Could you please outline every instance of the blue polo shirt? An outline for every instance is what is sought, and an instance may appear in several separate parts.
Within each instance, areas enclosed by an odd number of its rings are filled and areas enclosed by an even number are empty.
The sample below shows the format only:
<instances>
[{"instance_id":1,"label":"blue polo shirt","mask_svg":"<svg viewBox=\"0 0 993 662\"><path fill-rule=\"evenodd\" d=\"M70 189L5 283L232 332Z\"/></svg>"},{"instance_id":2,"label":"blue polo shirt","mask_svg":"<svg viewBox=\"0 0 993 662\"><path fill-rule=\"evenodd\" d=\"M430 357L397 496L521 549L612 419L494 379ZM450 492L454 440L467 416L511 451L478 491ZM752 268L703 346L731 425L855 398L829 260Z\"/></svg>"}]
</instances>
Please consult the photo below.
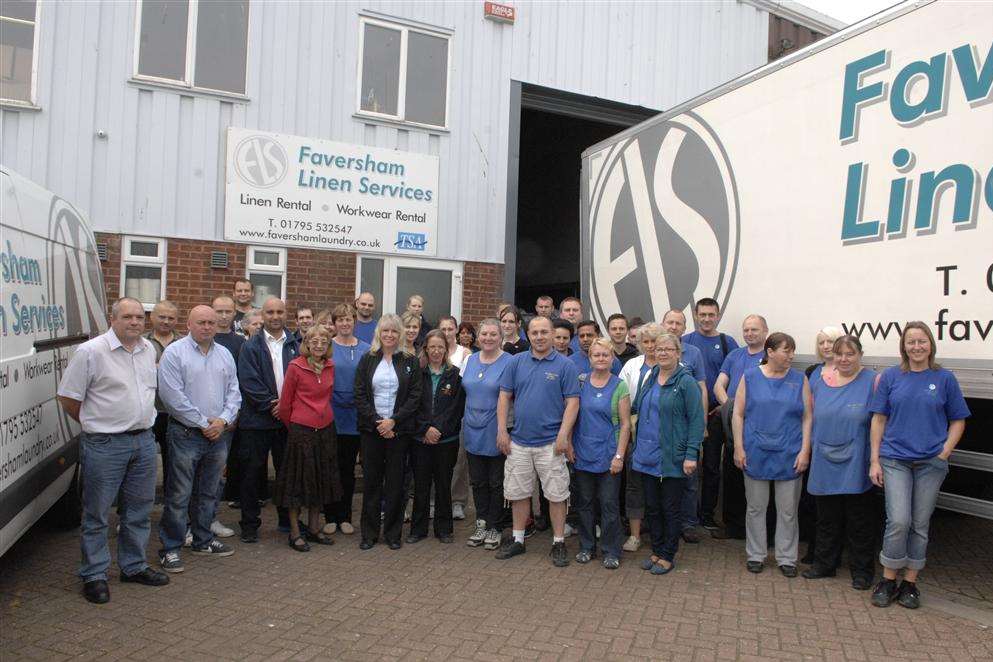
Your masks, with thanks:
<instances>
[{"instance_id":1,"label":"blue polo shirt","mask_svg":"<svg viewBox=\"0 0 993 662\"><path fill-rule=\"evenodd\" d=\"M580 353L581 349L579 343L578 337L575 333L571 339L568 347L572 350L573 354Z\"/></svg>"},{"instance_id":2,"label":"blue polo shirt","mask_svg":"<svg viewBox=\"0 0 993 662\"><path fill-rule=\"evenodd\" d=\"M587 354L580 349L580 351L575 352L568 357L575 365L579 374L586 374L592 371L590 360ZM618 358L614 355L610 370L613 375L619 375L622 365Z\"/></svg>"},{"instance_id":3,"label":"blue polo shirt","mask_svg":"<svg viewBox=\"0 0 993 662\"><path fill-rule=\"evenodd\" d=\"M706 370L702 354L696 346L687 343L683 345L682 352L681 363L689 370L693 379L699 382L706 381Z\"/></svg>"},{"instance_id":4,"label":"blue polo shirt","mask_svg":"<svg viewBox=\"0 0 993 662\"><path fill-rule=\"evenodd\" d=\"M699 349L703 358L706 375L706 384L708 392L708 402L715 402L713 387L725 358L722 346L720 335L710 336L705 336L696 331L683 335L681 340L685 344L692 345ZM731 335L725 335L728 353L738 348L738 344Z\"/></svg>"},{"instance_id":5,"label":"blue polo shirt","mask_svg":"<svg viewBox=\"0 0 993 662\"><path fill-rule=\"evenodd\" d=\"M580 386L577 369L570 359L554 351L539 360L531 350L513 356L503 373L499 389L514 394L514 426L511 433L512 441L525 446L541 446L553 443L561 426L567 398L579 398Z\"/></svg>"},{"instance_id":6,"label":"blue polo shirt","mask_svg":"<svg viewBox=\"0 0 993 662\"><path fill-rule=\"evenodd\" d=\"M738 386L743 375L746 370L759 365L765 354L763 349L751 355L747 347L740 347L730 352L724 361L720 369L720 373L728 376L729 381L726 391L729 399L734 400L737 386Z\"/></svg>"},{"instance_id":7,"label":"blue polo shirt","mask_svg":"<svg viewBox=\"0 0 993 662\"><path fill-rule=\"evenodd\" d=\"M371 345L373 340L375 329L378 321L374 318L367 322L356 320L354 326L353 335L362 341Z\"/></svg>"}]
</instances>

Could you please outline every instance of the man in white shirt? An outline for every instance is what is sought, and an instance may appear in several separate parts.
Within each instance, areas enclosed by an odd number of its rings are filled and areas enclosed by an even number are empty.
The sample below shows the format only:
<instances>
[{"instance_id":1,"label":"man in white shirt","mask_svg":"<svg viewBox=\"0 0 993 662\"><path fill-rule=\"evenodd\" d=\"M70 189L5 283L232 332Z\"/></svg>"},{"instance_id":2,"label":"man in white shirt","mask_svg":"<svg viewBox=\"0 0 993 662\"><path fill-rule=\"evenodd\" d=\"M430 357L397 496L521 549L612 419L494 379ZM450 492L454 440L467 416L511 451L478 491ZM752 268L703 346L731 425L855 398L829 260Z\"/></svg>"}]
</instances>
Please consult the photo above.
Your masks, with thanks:
<instances>
[{"instance_id":1,"label":"man in white shirt","mask_svg":"<svg viewBox=\"0 0 993 662\"><path fill-rule=\"evenodd\" d=\"M57 392L59 402L65 411L82 425L80 457L83 511L81 530L82 559L79 571L86 600L100 604L110 600L107 578L110 556L107 535L109 514L116 497L120 522L117 559L121 581L160 586L170 583L166 575L151 568L145 560L157 472L157 453L152 428L156 417L155 400L157 382L155 350L149 341L141 337L145 322L143 305L135 299L126 297L114 302L111 311L111 330L79 346L66 369Z\"/></svg>"}]
</instances>

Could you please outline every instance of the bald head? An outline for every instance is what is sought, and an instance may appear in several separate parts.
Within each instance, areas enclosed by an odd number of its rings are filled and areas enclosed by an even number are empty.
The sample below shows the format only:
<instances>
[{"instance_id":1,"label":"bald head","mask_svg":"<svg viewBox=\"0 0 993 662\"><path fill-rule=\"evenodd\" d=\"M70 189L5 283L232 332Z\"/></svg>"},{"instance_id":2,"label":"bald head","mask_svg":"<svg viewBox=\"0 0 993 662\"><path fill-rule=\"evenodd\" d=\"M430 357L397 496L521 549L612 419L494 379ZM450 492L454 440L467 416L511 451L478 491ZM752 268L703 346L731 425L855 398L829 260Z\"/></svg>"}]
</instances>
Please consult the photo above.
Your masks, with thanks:
<instances>
[{"instance_id":1,"label":"bald head","mask_svg":"<svg viewBox=\"0 0 993 662\"><path fill-rule=\"evenodd\" d=\"M271 335L275 337L280 337L285 326L286 314L286 307L284 302L280 299L276 297L270 297L264 302L262 310L262 319L264 329Z\"/></svg>"},{"instance_id":2,"label":"bald head","mask_svg":"<svg viewBox=\"0 0 993 662\"><path fill-rule=\"evenodd\" d=\"M209 306L203 305L198 305L191 309L188 315L187 326L191 337L196 343L202 347L209 347L217 330L217 315L213 309Z\"/></svg>"}]
</instances>

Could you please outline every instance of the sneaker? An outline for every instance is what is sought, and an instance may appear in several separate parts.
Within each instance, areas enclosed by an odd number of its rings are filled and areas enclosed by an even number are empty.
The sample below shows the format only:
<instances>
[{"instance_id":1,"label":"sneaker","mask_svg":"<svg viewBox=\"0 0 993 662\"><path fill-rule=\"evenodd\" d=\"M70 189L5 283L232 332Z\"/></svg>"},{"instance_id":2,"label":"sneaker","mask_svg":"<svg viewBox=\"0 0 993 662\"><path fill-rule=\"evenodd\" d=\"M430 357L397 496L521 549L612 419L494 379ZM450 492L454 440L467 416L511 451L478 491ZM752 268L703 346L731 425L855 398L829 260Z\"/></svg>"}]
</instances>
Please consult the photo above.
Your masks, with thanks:
<instances>
[{"instance_id":1,"label":"sneaker","mask_svg":"<svg viewBox=\"0 0 993 662\"><path fill-rule=\"evenodd\" d=\"M207 545L200 547L191 547L191 553L197 555L207 555L221 557L226 557L234 554L234 549L215 539L210 541Z\"/></svg>"},{"instance_id":2,"label":"sneaker","mask_svg":"<svg viewBox=\"0 0 993 662\"><path fill-rule=\"evenodd\" d=\"M713 519L704 519L702 522L702 526L709 531L713 531L721 529Z\"/></svg>"},{"instance_id":3,"label":"sneaker","mask_svg":"<svg viewBox=\"0 0 993 662\"><path fill-rule=\"evenodd\" d=\"M791 578L797 577L798 572L796 566L788 564L779 565L779 569L784 577Z\"/></svg>"},{"instance_id":4,"label":"sneaker","mask_svg":"<svg viewBox=\"0 0 993 662\"><path fill-rule=\"evenodd\" d=\"M550 554L552 558L553 565L557 567L565 567L569 564L567 548L564 542L554 542L550 551Z\"/></svg>"},{"instance_id":5,"label":"sneaker","mask_svg":"<svg viewBox=\"0 0 993 662\"><path fill-rule=\"evenodd\" d=\"M610 570L614 570L619 568L620 562L618 558L611 556L606 556L602 562L602 566L606 569Z\"/></svg>"},{"instance_id":6,"label":"sneaker","mask_svg":"<svg viewBox=\"0 0 993 662\"><path fill-rule=\"evenodd\" d=\"M909 609L917 609L920 605L920 593L915 582L909 582L905 580L899 585L897 600L900 605Z\"/></svg>"},{"instance_id":7,"label":"sneaker","mask_svg":"<svg viewBox=\"0 0 993 662\"><path fill-rule=\"evenodd\" d=\"M452 516L454 520L463 520L466 518L464 506L463 504L458 503L453 505L452 510Z\"/></svg>"},{"instance_id":8,"label":"sneaker","mask_svg":"<svg viewBox=\"0 0 993 662\"><path fill-rule=\"evenodd\" d=\"M355 533L355 529L353 525L349 522L341 522L339 525L339 529L341 533L347 535L351 535Z\"/></svg>"},{"instance_id":9,"label":"sneaker","mask_svg":"<svg viewBox=\"0 0 993 662\"><path fill-rule=\"evenodd\" d=\"M621 548L628 552L636 552L640 549L641 545L641 539L630 535Z\"/></svg>"},{"instance_id":10,"label":"sneaker","mask_svg":"<svg viewBox=\"0 0 993 662\"><path fill-rule=\"evenodd\" d=\"M234 509L238 510L242 507L240 501L236 500L232 500L227 503L227 505L230 509Z\"/></svg>"},{"instance_id":11,"label":"sneaker","mask_svg":"<svg viewBox=\"0 0 993 662\"><path fill-rule=\"evenodd\" d=\"M185 569L179 553L175 551L171 551L160 554L159 559L160 567L165 571L171 573L182 573Z\"/></svg>"},{"instance_id":12,"label":"sneaker","mask_svg":"<svg viewBox=\"0 0 993 662\"><path fill-rule=\"evenodd\" d=\"M570 524L566 522L564 529L564 537L570 537L576 535L578 532L578 528L574 527Z\"/></svg>"},{"instance_id":13,"label":"sneaker","mask_svg":"<svg viewBox=\"0 0 993 662\"><path fill-rule=\"evenodd\" d=\"M184 539L183 546L187 548L192 547L193 537L191 530L187 529Z\"/></svg>"},{"instance_id":14,"label":"sneaker","mask_svg":"<svg viewBox=\"0 0 993 662\"><path fill-rule=\"evenodd\" d=\"M897 581L883 578L876 586L872 595L871 601L874 606L881 607L889 607L897 596L898 590L896 582Z\"/></svg>"},{"instance_id":15,"label":"sneaker","mask_svg":"<svg viewBox=\"0 0 993 662\"><path fill-rule=\"evenodd\" d=\"M477 519L475 522L475 528L473 532L467 540L466 545L472 547L477 547L484 544L487 536L487 531L485 527L485 521Z\"/></svg>"},{"instance_id":16,"label":"sneaker","mask_svg":"<svg viewBox=\"0 0 993 662\"><path fill-rule=\"evenodd\" d=\"M582 550L576 554L575 559L578 563L583 564L589 563L593 557L593 553L586 550ZM553 555L554 557L554 550Z\"/></svg>"},{"instance_id":17,"label":"sneaker","mask_svg":"<svg viewBox=\"0 0 993 662\"><path fill-rule=\"evenodd\" d=\"M505 560L525 553L526 549L524 544L516 541L511 537L504 542L497 552L495 558L499 560Z\"/></svg>"},{"instance_id":18,"label":"sneaker","mask_svg":"<svg viewBox=\"0 0 993 662\"><path fill-rule=\"evenodd\" d=\"M489 550L495 550L500 546L501 534L499 530L495 529L491 529L486 532L484 543L484 549Z\"/></svg>"},{"instance_id":19,"label":"sneaker","mask_svg":"<svg viewBox=\"0 0 993 662\"><path fill-rule=\"evenodd\" d=\"M210 529L211 533L217 537L224 538L235 536L235 531L232 529L227 527L218 521L216 520L211 524Z\"/></svg>"},{"instance_id":20,"label":"sneaker","mask_svg":"<svg viewBox=\"0 0 993 662\"><path fill-rule=\"evenodd\" d=\"M327 522L321 531L324 535L328 536L332 535L336 533L338 529L337 523L333 522Z\"/></svg>"}]
</instances>

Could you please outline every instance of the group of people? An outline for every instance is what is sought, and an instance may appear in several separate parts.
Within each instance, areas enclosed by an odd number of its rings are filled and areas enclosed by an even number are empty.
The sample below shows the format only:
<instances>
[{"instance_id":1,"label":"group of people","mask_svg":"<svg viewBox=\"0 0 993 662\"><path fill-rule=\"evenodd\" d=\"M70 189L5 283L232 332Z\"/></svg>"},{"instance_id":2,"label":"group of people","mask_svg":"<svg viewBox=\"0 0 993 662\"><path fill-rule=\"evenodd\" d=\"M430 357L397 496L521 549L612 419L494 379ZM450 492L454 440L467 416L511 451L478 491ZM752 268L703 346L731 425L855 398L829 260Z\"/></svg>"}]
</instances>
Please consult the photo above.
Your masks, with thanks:
<instances>
[{"instance_id":1,"label":"group of people","mask_svg":"<svg viewBox=\"0 0 993 662\"><path fill-rule=\"evenodd\" d=\"M792 367L796 343L786 332L770 333L764 317L750 314L742 322L743 346L717 328L722 315L717 301L703 298L693 306L693 332L682 311L669 310L658 323L610 315L605 338L577 298L539 298L531 316L508 304L474 326L443 315L434 330L424 317L424 298L413 295L404 314L375 317L376 299L369 293L322 311L298 305L294 332L287 327L286 303L272 296L255 312L251 282L239 280L232 293L187 312L187 336L175 335L176 307L163 301L151 313L152 330L144 337L145 313L139 301L124 297L112 305L110 331L79 346L57 391L61 405L82 424L83 523L81 532L83 593L92 603L109 601L107 517L116 498L119 516L118 559L122 580L162 586L170 579L144 560L156 483L156 438L163 449L164 508L159 527L159 567L169 574L183 571L183 545L196 555L226 557L235 551L219 539L235 533L216 520L224 486L240 507L240 540L257 543L270 454L277 473L271 494L289 548L299 552L334 543L335 533L351 534L356 462L360 456L364 486L358 531L361 549L419 543L431 533L442 543L454 542L454 520L465 516L470 484L476 521L465 544L495 551L497 560L525 554L527 537L536 529L552 528L551 562L568 566L567 535L578 532L578 564L599 557L605 569L619 568L623 552L639 551L644 523L651 544L641 567L654 576L672 572L681 540L696 544L704 536L745 538L747 571L763 572L772 533L775 563L785 577L797 576L800 509L803 493L816 502L816 534L804 578L835 576L846 544L853 588L871 588L878 531L873 485L885 491L886 522L879 559L884 571L872 594L873 605L918 607L917 573L924 567L929 519L969 411L954 376L935 362L936 344L926 323L907 323L900 339L901 364L878 373L863 366L860 339L828 326L817 335L818 363L803 373ZM723 526L716 524L719 493ZM768 517L771 492L776 516Z\"/></svg>"}]
</instances>

